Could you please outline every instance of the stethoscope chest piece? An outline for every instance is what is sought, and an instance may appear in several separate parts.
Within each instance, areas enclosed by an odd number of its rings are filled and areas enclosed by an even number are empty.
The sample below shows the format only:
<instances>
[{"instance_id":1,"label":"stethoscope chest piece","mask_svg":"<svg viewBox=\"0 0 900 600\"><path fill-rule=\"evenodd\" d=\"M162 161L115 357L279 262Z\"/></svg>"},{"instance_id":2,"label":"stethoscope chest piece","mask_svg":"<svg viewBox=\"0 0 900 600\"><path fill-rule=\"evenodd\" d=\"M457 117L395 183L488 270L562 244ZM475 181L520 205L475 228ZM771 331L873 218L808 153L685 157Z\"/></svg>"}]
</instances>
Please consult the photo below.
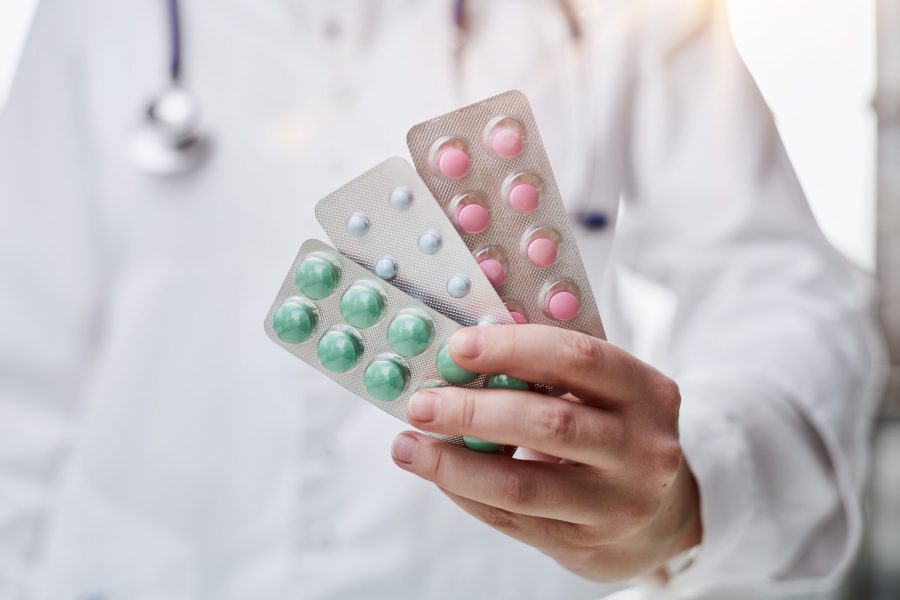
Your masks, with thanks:
<instances>
[{"instance_id":1,"label":"stethoscope chest piece","mask_svg":"<svg viewBox=\"0 0 900 600\"><path fill-rule=\"evenodd\" d=\"M208 159L210 146L208 138L200 132L200 113L198 104L194 96L186 89L178 85L171 85L148 104L131 145L131 155L136 165L145 172L160 176L184 174L196 170Z\"/></svg>"}]
</instances>

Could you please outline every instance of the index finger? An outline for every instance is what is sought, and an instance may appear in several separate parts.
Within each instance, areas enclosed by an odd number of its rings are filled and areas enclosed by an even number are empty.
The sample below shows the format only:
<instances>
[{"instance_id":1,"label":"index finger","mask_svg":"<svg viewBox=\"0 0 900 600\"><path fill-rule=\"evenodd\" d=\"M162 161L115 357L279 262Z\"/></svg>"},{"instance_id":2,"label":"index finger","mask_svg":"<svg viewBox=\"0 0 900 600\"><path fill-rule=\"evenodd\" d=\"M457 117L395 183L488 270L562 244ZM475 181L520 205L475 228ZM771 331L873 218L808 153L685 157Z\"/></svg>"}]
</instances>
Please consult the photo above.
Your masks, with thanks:
<instances>
[{"instance_id":1,"label":"index finger","mask_svg":"<svg viewBox=\"0 0 900 600\"><path fill-rule=\"evenodd\" d=\"M564 387L580 398L592 404L603 405L632 402L641 398L663 379L663 375L645 363L606 341L578 332L544 325L524 324L512 326L471 327L458 330L450 339L449 346L451 357L459 366L470 371L484 373L503 373L526 381Z\"/></svg>"}]
</instances>

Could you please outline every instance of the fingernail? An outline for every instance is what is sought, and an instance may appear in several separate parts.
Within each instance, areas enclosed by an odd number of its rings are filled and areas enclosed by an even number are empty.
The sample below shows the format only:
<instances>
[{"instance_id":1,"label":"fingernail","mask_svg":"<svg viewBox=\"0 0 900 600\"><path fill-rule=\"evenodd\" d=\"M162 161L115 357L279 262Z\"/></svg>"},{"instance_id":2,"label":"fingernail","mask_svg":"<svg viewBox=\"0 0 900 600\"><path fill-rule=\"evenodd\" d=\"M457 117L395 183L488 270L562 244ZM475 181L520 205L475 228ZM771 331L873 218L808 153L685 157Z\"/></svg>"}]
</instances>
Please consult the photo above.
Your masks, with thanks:
<instances>
[{"instance_id":1,"label":"fingernail","mask_svg":"<svg viewBox=\"0 0 900 600\"><path fill-rule=\"evenodd\" d=\"M400 434L394 441L391 449L393 458L400 462L411 463L413 459L418 440L412 436L407 434Z\"/></svg>"},{"instance_id":2,"label":"fingernail","mask_svg":"<svg viewBox=\"0 0 900 600\"><path fill-rule=\"evenodd\" d=\"M419 422L428 422L432 421L436 418L438 410L438 396L432 392L425 391L421 391L416 393L411 397L408 405L408 409L412 417Z\"/></svg>"},{"instance_id":3,"label":"fingernail","mask_svg":"<svg viewBox=\"0 0 900 600\"><path fill-rule=\"evenodd\" d=\"M479 328L465 328L459 330L453 334L450 340L450 349L452 353L464 358L475 358L482 352L483 342L483 334Z\"/></svg>"}]
</instances>

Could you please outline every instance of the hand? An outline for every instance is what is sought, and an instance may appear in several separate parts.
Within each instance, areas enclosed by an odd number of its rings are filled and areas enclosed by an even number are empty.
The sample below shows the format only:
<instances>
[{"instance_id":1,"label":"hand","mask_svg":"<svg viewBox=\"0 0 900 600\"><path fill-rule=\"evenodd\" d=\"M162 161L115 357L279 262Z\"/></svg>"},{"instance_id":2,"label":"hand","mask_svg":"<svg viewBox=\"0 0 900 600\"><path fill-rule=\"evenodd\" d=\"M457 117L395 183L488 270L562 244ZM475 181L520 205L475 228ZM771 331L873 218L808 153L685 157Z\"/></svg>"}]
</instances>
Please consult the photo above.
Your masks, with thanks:
<instances>
[{"instance_id":1,"label":"hand","mask_svg":"<svg viewBox=\"0 0 900 600\"><path fill-rule=\"evenodd\" d=\"M501 444L533 449L529 459L517 460L498 454L485 454L454 446L416 432L405 432L397 437L391 449L396 464L434 483L461 508L496 529L534 547L581 576L598 580L622 580L653 571L673 556L701 542L698 490L693 476L683 459L678 434L679 390L671 379L610 343L576 332L538 324L466 328L456 332L450 341L450 355L459 366L479 373L504 374L526 381L560 386L572 392L562 399L533 392L502 389L431 388L417 392L411 399L406 413L411 424L425 431L471 436Z\"/></svg>"}]
</instances>

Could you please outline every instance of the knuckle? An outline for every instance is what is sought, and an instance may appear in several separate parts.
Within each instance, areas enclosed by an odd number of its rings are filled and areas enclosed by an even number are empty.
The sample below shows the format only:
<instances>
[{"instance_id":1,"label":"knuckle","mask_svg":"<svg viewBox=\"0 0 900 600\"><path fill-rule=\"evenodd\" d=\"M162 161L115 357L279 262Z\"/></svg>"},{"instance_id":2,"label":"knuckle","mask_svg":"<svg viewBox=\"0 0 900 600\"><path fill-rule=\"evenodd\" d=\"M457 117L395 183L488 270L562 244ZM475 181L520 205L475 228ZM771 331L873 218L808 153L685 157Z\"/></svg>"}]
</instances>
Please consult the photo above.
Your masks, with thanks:
<instances>
[{"instance_id":1,"label":"knuckle","mask_svg":"<svg viewBox=\"0 0 900 600\"><path fill-rule=\"evenodd\" d=\"M543 438L553 440L559 443L563 443L570 442L576 438L577 420L570 407L560 405L558 406L549 406L545 408L539 413L537 421L537 428L539 433Z\"/></svg>"},{"instance_id":2,"label":"knuckle","mask_svg":"<svg viewBox=\"0 0 900 600\"><path fill-rule=\"evenodd\" d=\"M677 415L680 410L681 398L680 389L677 383L672 379L663 376L658 384L657 397L660 407L669 414Z\"/></svg>"},{"instance_id":3,"label":"knuckle","mask_svg":"<svg viewBox=\"0 0 900 600\"><path fill-rule=\"evenodd\" d=\"M594 369L603 361L604 353L601 342L597 339L589 335L578 333L573 333L569 338L569 349L571 354L571 358L575 368L584 369Z\"/></svg>"},{"instance_id":4,"label":"knuckle","mask_svg":"<svg viewBox=\"0 0 900 600\"><path fill-rule=\"evenodd\" d=\"M676 441L672 440L664 443L658 444L654 454L655 469L658 475L664 479L669 480L673 474L677 472L681 464L683 457L683 453L680 444Z\"/></svg>"},{"instance_id":5,"label":"knuckle","mask_svg":"<svg viewBox=\"0 0 900 600\"><path fill-rule=\"evenodd\" d=\"M429 454L428 460L430 465L428 469L429 479L440 486L445 487L448 480L448 472L449 464L446 457L446 452L442 444L432 445L432 450Z\"/></svg>"},{"instance_id":6,"label":"knuckle","mask_svg":"<svg viewBox=\"0 0 900 600\"><path fill-rule=\"evenodd\" d=\"M491 506L485 505L481 510L479 516L484 523L496 529L504 531L509 531L517 529L517 521L513 514L508 511Z\"/></svg>"},{"instance_id":7,"label":"knuckle","mask_svg":"<svg viewBox=\"0 0 900 600\"><path fill-rule=\"evenodd\" d=\"M477 403L475 390L467 388L462 388L460 413L459 417L460 421L459 425L463 431L467 433L471 431L475 423L476 407Z\"/></svg>"},{"instance_id":8,"label":"knuckle","mask_svg":"<svg viewBox=\"0 0 900 600\"><path fill-rule=\"evenodd\" d=\"M504 504L509 507L514 508L522 507L530 505L533 501L535 493L535 488L530 479L523 477L516 473L511 472L506 475L500 490L501 497Z\"/></svg>"}]
</instances>

